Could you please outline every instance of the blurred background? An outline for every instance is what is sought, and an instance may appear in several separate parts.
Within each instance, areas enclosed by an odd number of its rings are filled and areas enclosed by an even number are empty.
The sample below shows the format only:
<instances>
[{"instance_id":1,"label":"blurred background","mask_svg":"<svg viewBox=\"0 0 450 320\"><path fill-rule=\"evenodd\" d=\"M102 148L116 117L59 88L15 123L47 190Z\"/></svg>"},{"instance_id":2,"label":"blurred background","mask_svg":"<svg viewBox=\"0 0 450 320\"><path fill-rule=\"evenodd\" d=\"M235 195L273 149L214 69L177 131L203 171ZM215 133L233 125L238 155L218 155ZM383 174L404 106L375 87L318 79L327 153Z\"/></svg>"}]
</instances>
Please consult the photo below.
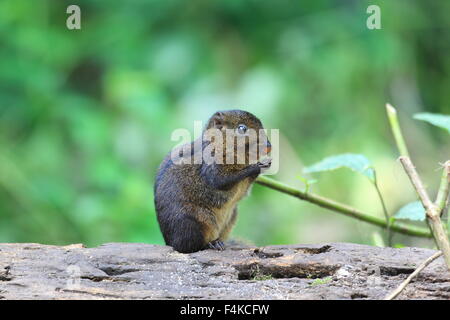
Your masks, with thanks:
<instances>
[{"instance_id":1,"label":"blurred background","mask_svg":"<svg viewBox=\"0 0 450 320\"><path fill-rule=\"evenodd\" d=\"M127 242L164 243L156 221L153 199L153 183L158 164L176 143L170 140L171 131L178 128L193 129L193 120L206 120L217 110L235 108L245 109L257 115L266 127L280 129L280 172L273 178L303 189L302 168L331 155L350 152L365 154L376 168L381 189L391 215L416 196L397 160L397 154L383 106L390 101L397 109L413 160L434 198L441 173L439 164L450 157L450 141L448 132L411 118L417 112L450 113L450 2L438 0L354 1L271 1L211 0L197 1L163 0L106 1L2 0L0 4L0 242L36 242L61 245L81 242L91 247L107 242ZM255 184L251 195L240 203L240 215L232 237L258 245L329 242L352 242L373 244L373 234L380 229ZM310 187L311 191L383 217L376 191L367 179L346 169L308 176L319 181ZM372 3L381 7L382 30L367 30L367 8ZM66 7L75 3L81 7L81 30L68 30ZM395 235L394 243L432 247L432 241Z\"/></svg>"}]
</instances>

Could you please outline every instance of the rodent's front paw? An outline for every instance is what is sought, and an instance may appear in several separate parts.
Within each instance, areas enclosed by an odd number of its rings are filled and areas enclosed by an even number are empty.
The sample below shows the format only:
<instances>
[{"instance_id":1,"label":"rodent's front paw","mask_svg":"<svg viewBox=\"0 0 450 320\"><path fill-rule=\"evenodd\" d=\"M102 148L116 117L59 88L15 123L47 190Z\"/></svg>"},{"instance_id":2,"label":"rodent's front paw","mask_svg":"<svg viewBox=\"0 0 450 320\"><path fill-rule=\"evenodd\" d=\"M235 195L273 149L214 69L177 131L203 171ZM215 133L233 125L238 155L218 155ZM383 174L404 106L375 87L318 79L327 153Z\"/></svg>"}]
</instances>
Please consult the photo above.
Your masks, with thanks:
<instances>
[{"instance_id":1,"label":"rodent's front paw","mask_svg":"<svg viewBox=\"0 0 450 320\"><path fill-rule=\"evenodd\" d=\"M272 160L271 158L266 158L257 163L260 168L270 168Z\"/></svg>"}]
</instances>

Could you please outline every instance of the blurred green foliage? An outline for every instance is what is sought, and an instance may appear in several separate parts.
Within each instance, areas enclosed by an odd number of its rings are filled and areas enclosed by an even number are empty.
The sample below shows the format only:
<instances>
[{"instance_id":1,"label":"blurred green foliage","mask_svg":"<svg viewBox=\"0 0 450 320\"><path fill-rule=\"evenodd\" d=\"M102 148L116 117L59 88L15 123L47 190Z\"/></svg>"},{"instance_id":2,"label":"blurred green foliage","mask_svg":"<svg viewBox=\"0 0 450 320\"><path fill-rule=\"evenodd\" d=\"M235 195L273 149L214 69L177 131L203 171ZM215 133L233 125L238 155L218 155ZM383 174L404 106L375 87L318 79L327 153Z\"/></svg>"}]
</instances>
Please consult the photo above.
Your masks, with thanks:
<instances>
[{"instance_id":1,"label":"blurred green foliage","mask_svg":"<svg viewBox=\"0 0 450 320\"><path fill-rule=\"evenodd\" d=\"M302 167L337 153L363 153L373 162L391 214L416 197L396 160L397 155L384 110L384 104L389 101L398 109L412 156L432 191L436 189L440 175L438 163L449 158L450 143L447 133L410 117L417 112L450 113L450 2L437 0L355 1L265 1L211 0L197 1L163 0L106 1L2 0L0 4L0 242L37 242L55 244L82 242L90 246L113 241L163 243L155 217L152 187L157 166L174 144L169 137L175 128L193 129L193 120L205 120L216 110L239 107L255 113L267 128L279 128L281 135L280 172L276 178L302 188L304 183L295 177L302 173ZM306 242L345 241L371 243L371 235L377 228L336 214L256 185L251 194L240 206L240 215L233 235L259 245ZM311 186L312 191L382 216L377 196L365 178L342 169L334 173L313 175L319 181ZM381 6L382 30L368 30L366 9L371 3ZM72 3L81 7L81 30L68 30L66 9ZM430 241L422 242L397 236L396 241L416 245L431 245Z\"/></svg>"}]
</instances>

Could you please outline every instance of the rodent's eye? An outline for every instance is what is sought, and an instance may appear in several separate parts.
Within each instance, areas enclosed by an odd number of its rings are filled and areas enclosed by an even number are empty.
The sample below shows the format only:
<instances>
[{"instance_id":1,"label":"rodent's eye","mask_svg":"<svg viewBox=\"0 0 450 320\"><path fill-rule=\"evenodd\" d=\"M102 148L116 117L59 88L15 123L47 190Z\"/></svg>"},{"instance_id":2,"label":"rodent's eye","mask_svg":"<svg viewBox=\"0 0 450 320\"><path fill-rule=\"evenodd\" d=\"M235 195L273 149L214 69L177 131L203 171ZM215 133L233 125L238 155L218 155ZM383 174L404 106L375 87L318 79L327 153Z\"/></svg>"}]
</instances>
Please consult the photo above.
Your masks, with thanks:
<instances>
[{"instance_id":1,"label":"rodent's eye","mask_svg":"<svg viewBox=\"0 0 450 320\"><path fill-rule=\"evenodd\" d=\"M245 134L245 133L247 130L247 126L242 124L240 124L239 126L238 124L237 131L240 134Z\"/></svg>"}]
</instances>

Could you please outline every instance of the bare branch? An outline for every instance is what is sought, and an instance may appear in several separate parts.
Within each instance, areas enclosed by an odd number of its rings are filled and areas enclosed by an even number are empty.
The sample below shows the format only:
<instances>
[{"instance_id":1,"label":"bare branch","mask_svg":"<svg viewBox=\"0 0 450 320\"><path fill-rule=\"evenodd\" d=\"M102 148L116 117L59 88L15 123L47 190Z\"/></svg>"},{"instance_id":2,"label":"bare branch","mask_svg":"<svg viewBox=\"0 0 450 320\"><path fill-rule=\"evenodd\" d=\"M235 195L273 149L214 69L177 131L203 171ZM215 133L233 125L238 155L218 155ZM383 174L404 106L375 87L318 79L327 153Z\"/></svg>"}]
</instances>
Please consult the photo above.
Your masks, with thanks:
<instances>
[{"instance_id":1,"label":"bare branch","mask_svg":"<svg viewBox=\"0 0 450 320\"><path fill-rule=\"evenodd\" d=\"M420 200L424 206L427 211L431 209L434 205L430 199L415 168L408 156L401 156L399 159L402 164L405 171L406 172L418 195Z\"/></svg>"},{"instance_id":2,"label":"bare branch","mask_svg":"<svg viewBox=\"0 0 450 320\"><path fill-rule=\"evenodd\" d=\"M450 186L450 160L447 160L444 165L443 172L439 189L435 203L439 208L440 210L440 215L441 217L445 213L449 196Z\"/></svg>"},{"instance_id":3,"label":"bare branch","mask_svg":"<svg viewBox=\"0 0 450 320\"><path fill-rule=\"evenodd\" d=\"M386 300L392 300L396 298L405 288L411 281L411 280L416 276L426 267L432 262L443 254L439 251L424 261L414 272L409 275L405 281L401 283L402 284L387 296L383 299Z\"/></svg>"},{"instance_id":4,"label":"bare branch","mask_svg":"<svg viewBox=\"0 0 450 320\"><path fill-rule=\"evenodd\" d=\"M420 200L426 211L427 221L432 232L435 241L438 247L443 253L447 267L450 271L450 243L446 232L440 218L441 209L431 201L414 166L408 156L401 156L400 160L418 195Z\"/></svg>"},{"instance_id":5,"label":"bare branch","mask_svg":"<svg viewBox=\"0 0 450 320\"><path fill-rule=\"evenodd\" d=\"M396 109L391 105L388 102L386 105L386 109L388 117L389 122L393 133L396 144L401 156L409 156L408 150L401 131Z\"/></svg>"}]
</instances>

